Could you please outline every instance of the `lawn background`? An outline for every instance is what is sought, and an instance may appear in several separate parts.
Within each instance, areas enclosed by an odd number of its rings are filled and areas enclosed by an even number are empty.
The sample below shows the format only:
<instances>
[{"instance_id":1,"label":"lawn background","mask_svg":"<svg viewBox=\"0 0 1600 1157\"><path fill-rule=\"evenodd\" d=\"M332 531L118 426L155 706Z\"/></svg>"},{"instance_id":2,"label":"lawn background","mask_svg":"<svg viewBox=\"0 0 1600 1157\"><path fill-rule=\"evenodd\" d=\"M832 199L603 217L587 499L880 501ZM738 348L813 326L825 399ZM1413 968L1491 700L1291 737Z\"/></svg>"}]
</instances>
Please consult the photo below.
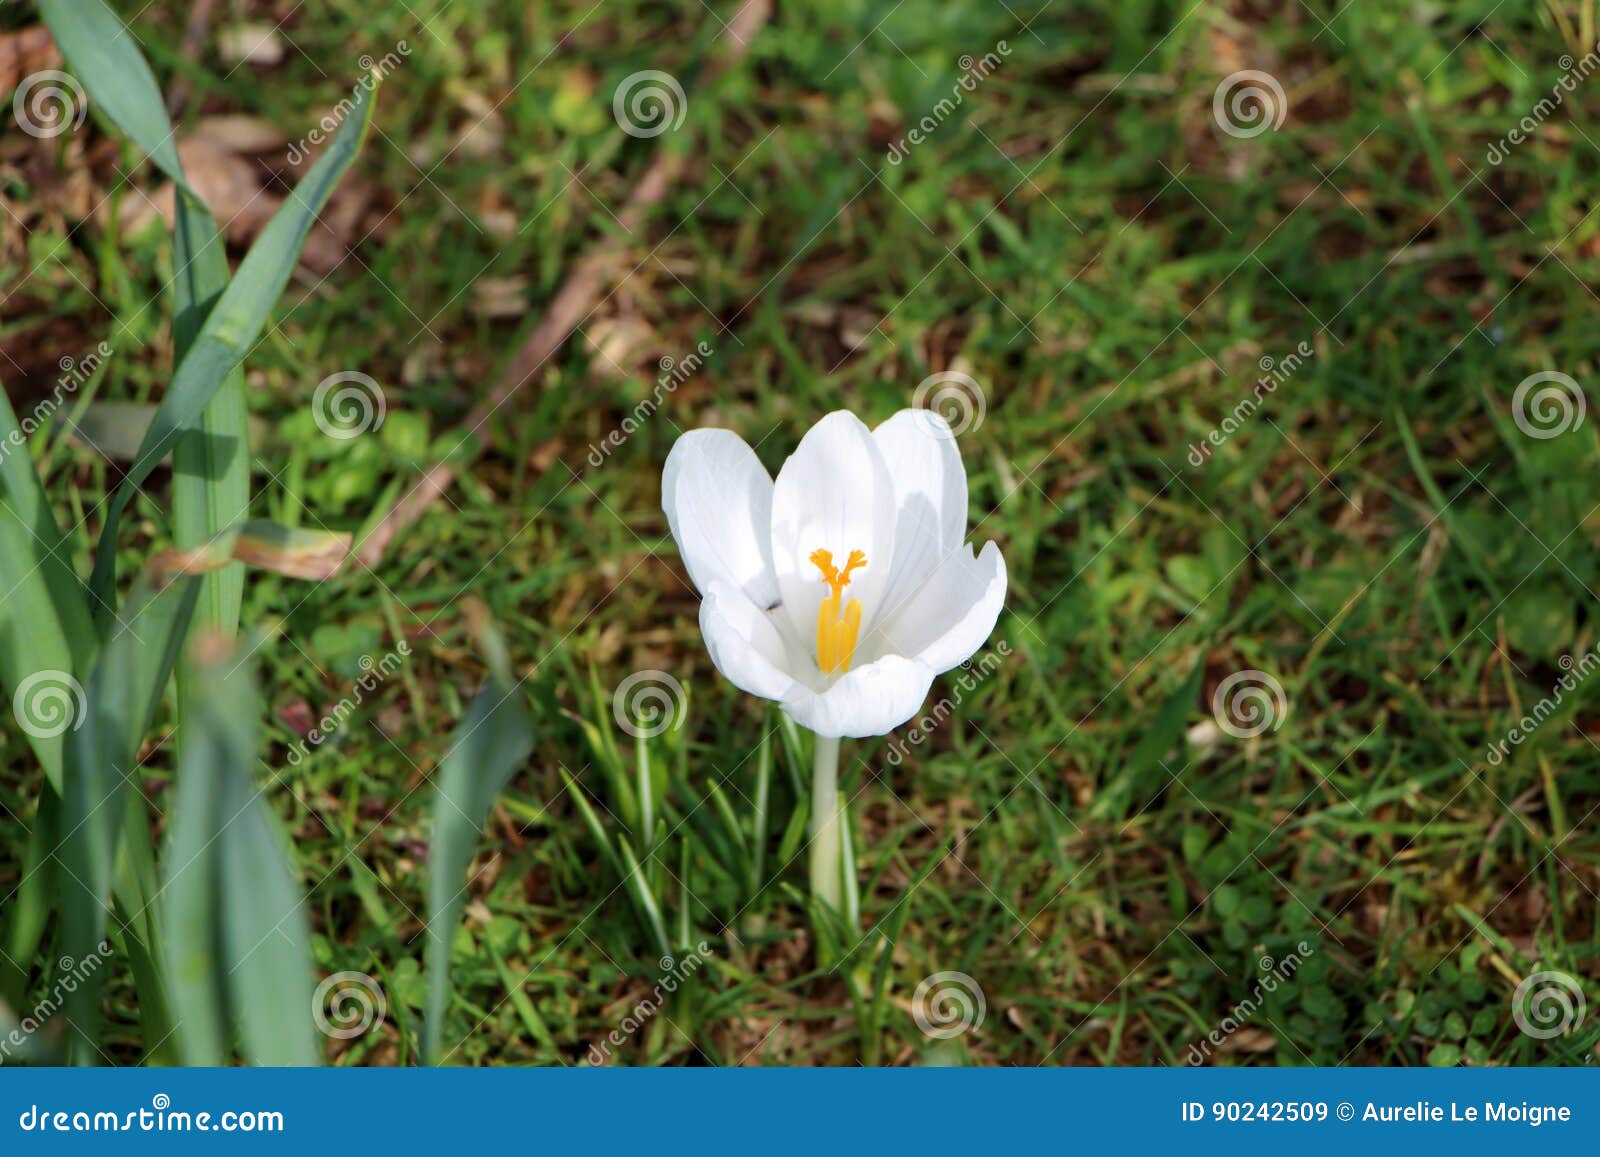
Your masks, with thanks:
<instances>
[{"instance_id":1,"label":"lawn background","mask_svg":"<svg viewBox=\"0 0 1600 1157\"><path fill-rule=\"evenodd\" d=\"M452 1063L578 1063L654 989L659 956L564 776L614 829L625 814L588 724L630 754L610 693L634 671L665 670L690 691L688 724L663 750L670 828L650 867L671 922L710 944L709 965L613 1052L633 1064L1182 1064L1277 961L1306 944L1304 965L1213 1052L1207 1063L1595 1063L1600 1015L1549 1041L1516 1030L1510 993L1530 972L1558 968L1600 995L1600 743L1587 684L1503 761L1487 753L1595 642L1600 486L1593 419L1546 440L1516 424L1513 390L1537 370L1594 379L1600 225L1594 214L1600 80L1583 81L1498 164L1488 154L1596 44L1595 4L1293 2L782 3L740 67L696 90L730 8L717 3L225 3L195 64L181 53L188 4L119 2L167 90L180 75L192 89L185 116L242 113L300 139L380 56L407 42L357 171L364 201L327 274L302 272L249 361L259 513L301 525L357 530L441 451L578 260L619 229L618 212L658 146L682 151L686 172L631 240L627 269L569 344L481 430L486 452L379 564L316 587L253 577L245 598L271 715L261 779L292 834L324 970L371 975L387 996L384 1023L328 1051L342 1065L413 1059L430 769L482 674L463 602L475 595L502 626L537 720L538 746L490 820L457 950ZM992 644L1011 652L896 765L886 739L845 745L859 853L867 938L851 983L815 968L801 861L781 855L797 772L776 717L717 677L698 638L695 598L659 511L660 464L681 430L727 425L775 469L817 416L844 406L875 423L905 406L930 373L957 371L980 383L984 410L962 437L976 538L1000 543L1012 582ZM0 374L18 409L47 392L58 362L120 333L95 401L158 399L171 367L159 297L171 268L161 228L123 233L120 147L92 122L49 143L7 129L0 159ZM46 479L86 570L95 508L118 469L88 446L50 440ZM42 777L7 715L0 754L0 889L11 890ZM387 398L382 430L344 442L317 432L312 390L341 370L371 374ZM619 129L610 96L626 76L668 71L690 92L680 128L645 141ZM1248 138L1222 132L1212 108L1219 83L1245 68L1270 73L1286 94L1282 125ZM1241 670L1269 673L1285 691L1278 727L1238 740L1214 724L1212 694ZM919 981L952 970L982 987L983 1025L932 1041L909 1015ZM333 740L291 765L296 735L402 639L413 655ZM762 880L731 872L722 811L750 816L763 735L777 764ZM704 341L713 355L597 466L590 451L651 396L662 358L682 359ZM1199 467L1190 451L1303 342L1314 353ZM896 164L889 146L957 89L964 64L1005 44L1001 65ZM248 20L276 26L283 60L235 67L218 49L221 32ZM142 1055L130 983L112 985L108 1052ZM153 502L123 536L129 561L167 542ZM158 826L171 753L154 750L143 783ZM0 28L34 23L23 4L0 11ZM858 1000L882 957L885 997Z\"/></svg>"}]
</instances>

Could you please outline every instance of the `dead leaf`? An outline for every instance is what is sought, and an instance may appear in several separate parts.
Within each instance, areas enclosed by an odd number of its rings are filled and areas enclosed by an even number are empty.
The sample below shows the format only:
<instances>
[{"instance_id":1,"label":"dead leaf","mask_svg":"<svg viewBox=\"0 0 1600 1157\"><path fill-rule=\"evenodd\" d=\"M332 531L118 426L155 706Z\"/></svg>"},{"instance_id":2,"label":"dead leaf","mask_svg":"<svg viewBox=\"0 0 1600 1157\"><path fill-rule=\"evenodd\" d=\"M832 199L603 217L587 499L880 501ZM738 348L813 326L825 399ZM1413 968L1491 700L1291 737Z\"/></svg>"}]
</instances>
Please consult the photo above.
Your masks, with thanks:
<instances>
[{"instance_id":1,"label":"dead leaf","mask_svg":"<svg viewBox=\"0 0 1600 1157\"><path fill-rule=\"evenodd\" d=\"M287 135L276 126L261 118L243 114L224 114L202 117L195 126L194 135L205 138L234 154L243 155L259 155L285 148L288 143Z\"/></svg>"},{"instance_id":2,"label":"dead leaf","mask_svg":"<svg viewBox=\"0 0 1600 1157\"><path fill-rule=\"evenodd\" d=\"M499 319L519 317L528 310L526 296L529 284L527 277L511 276L507 277L484 277L475 282L472 288L472 311L475 316L488 319Z\"/></svg>"},{"instance_id":3,"label":"dead leaf","mask_svg":"<svg viewBox=\"0 0 1600 1157\"><path fill-rule=\"evenodd\" d=\"M1247 68L1245 50L1231 34L1219 27L1212 27L1209 37L1211 59L1218 75L1226 76Z\"/></svg>"},{"instance_id":4,"label":"dead leaf","mask_svg":"<svg viewBox=\"0 0 1600 1157\"><path fill-rule=\"evenodd\" d=\"M235 245L247 245L269 221L281 203L279 196L264 190L258 169L249 162L204 136L191 136L179 141L179 157L190 184ZM175 188L169 181L147 196L135 193L122 201L120 215L122 228L129 233L136 233L158 215L170 229L175 214Z\"/></svg>"},{"instance_id":5,"label":"dead leaf","mask_svg":"<svg viewBox=\"0 0 1600 1157\"><path fill-rule=\"evenodd\" d=\"M274 154L286 137L270 123L249 116L218 116L205 118L178 145L179 156L189 181L226 233L229 243L236 248L248 248L285 200L270 183L281 168ZM359 174L350 174L338 187L303 245L299 265L312 274L323 277L342 264L351 248L369 238L368 220L373 214L378 188ZM175 209L175 188L169 181L147 195L136 188L121 204L120 219L123 230L134 234L159 217L170 229Z\"/></svg>"},{"instance_id":6,"label":"dead leaf","mask_svg":"<svg viewBox=\"0 0 1600 1157\"><path fill-rule=\"evenodd\" d=\"M515 237L520 227L520 218L516 209L494 181L484 181L476 192L475 214L484 228L500 240L509 241Z\"/></svg>"},{"instance_id":7,"label":"dead leaf","mask_svg":"<svg viewBox=\"0 0 1600 1157\"><path fill-rule=\"evenodd\" d=\"M638 364L645 349L655 341L655 331L644 319L635 315L624 316L601 318L590 325L584 334L586 346L595 356L590 369L600 376L614 381L628 378Z\"/></svg>"},{"instance_id":8,"label":"dead leaf","mask_svg":"<svg viewBox=\"0 0 1600 1157\"><path fill-rule=\"evenodd\" d=\"M8 99L24 78L39 71L60 68L62 59L46 26L36 25L11 32L0 32L0 96Z\"/></svg>"},{"instance_id":9,"label":"dead leaf","mask_svg":"<svg viewBox=\"0 0 1600 1157\"><path fill-rule=\"evenodd\" d=\"M502 119L496 111L491 110L486 116L471 118L458 129L447 152L452 155L459 153L466 157L482 159L496 155L502 146L505 134Z\"/></svg>"},{"instance_id":10,"label":"dead leaf","mask_svg":"<svg viewBox=\"0 0 1600 1157\"><path fill-rule=\"evenodd\" d=\"M285 54L284 42L276 27L270 24L255 22L243 22L220 29L217 39L219 56L230 65L246 63L262 67L272 67L281 62Z\"/></svg>"},{"instance_id":11,"label":"dead leaf","mask_svg":"<svg viewBox=\"0 0 1600 1157\"><path fill-rule=\"evenodd\" d=\"M278 719L294 732L303 738L309 735L316 724L316 720L312 713L310 706L304 698L296 697L279 707L276 712Z\"/></svg>"},{"instance_id":12,"label":"dead leaf","mask_svg":"<svg viewBox=\"0 0 1600 1157\"><path fill-rule=\"evenodd\" d=\"M543 474L560 461L566 449L566 439L557 437L545 440L534 447L528 456L528 460L538 473Z\"/></svg>"},{"instance_id":13,"label":"dead leaf","mask_svg":"<svg viewBox=\"0 0 1600 1157\"><path fill-rule=\"evenodd\" d=\"M1229 1053L1256 1053L1272 1051L1277 1047L1277 1038L1272 1032L1258 1027L1243 1026L1226 1038L1218 1047L1218 1052Z\"/></svg>"}]
</instances>

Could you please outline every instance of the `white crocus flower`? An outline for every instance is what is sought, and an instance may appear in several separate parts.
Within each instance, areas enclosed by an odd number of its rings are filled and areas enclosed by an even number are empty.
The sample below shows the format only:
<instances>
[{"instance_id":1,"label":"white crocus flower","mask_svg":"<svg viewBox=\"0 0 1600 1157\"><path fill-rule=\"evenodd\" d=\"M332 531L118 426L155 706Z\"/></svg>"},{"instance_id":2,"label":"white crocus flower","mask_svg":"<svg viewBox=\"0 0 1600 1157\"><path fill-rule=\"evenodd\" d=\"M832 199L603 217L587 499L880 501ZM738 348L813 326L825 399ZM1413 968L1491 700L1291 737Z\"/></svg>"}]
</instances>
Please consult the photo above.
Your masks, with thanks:
<instances>
[{"instance_id":1,"label":"white crocus flower","mask_svg":"<svg viewBox=\"0 0 1600 1157\"><path fill-rule=\"evenodd\" d=\"M777 701L795 721L818 735L813 807L813 885L838 908L837 795L838 738L883 735L916 715L936 675L964 662L987 640L1002 608L1007 583L1004 562L992 541L977 555L966 543L967 483L953 433L935 412L906 409L872 430L846 410L828 414L809 431L773 481L746 442L728 430L700 429L681 436L668 456L663 475L663 505L671 531L701 597L700 624L713 664L731 683L756 696Z\"/></svg>"},{"instance_id":2,"label":"white crocus flower","mask_svg":"<svg viewBox=\"0 0 1600 1157\"><path fill-rule=\"evenodd\" d=\"M773 481L745 441L726 429L698 429L681 436L668 456L663 477L663 506L674 538L701 596L700 625L713 662L724 676L747 693L780 702L797 723L827 738L883 735L916 715L936 675L961 664L987 640L1002 608L1007 579L999 549L991 542L976 556L966 542L967 480L952 432L935 411L905 409L872 431L847 410L828 414L811 429Z\"/></svg>"}]
</instances>

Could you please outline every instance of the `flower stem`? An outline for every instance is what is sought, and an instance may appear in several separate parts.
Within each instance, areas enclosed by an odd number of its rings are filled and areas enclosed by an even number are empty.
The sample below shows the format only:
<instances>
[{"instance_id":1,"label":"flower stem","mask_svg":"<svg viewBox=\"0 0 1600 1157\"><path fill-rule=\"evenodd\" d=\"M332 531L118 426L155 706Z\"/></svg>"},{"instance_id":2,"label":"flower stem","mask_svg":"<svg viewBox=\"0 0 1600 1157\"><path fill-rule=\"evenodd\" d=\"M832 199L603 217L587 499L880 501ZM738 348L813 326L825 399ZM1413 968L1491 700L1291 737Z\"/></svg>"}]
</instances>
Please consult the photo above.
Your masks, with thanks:
<instances>
[{"instance_id":1,"label":"flower stem","mask_svg":"<svg viewBox=\"0 0 1600 1157\"><path fill-rule=\"evenodd\" d=\"M810 824L810 882L813 896L841 915L844 911L842 892L843 883L841 841L842 810L838 792L839 739L817 735L815 739Z\"/></svg>"}]
</instances>

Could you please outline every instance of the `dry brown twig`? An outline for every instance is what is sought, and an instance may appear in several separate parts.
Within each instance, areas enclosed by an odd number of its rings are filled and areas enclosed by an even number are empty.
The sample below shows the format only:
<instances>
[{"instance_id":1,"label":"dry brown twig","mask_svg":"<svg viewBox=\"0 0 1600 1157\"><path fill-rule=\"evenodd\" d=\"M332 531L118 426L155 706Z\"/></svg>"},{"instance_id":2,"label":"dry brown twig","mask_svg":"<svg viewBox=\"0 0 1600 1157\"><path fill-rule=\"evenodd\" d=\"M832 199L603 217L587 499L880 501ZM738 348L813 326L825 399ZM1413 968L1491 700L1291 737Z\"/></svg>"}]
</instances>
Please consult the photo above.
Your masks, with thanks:
<instances>
[{"instance_id":1,"label":"dry brown twig","mask_svg":"<svg viewBox=\"0 0 1600 1157\"><path fill-rule=\"evenodd\" d=\"M617 217L622 228L599 243L575 268L550 304L544 316L504 368L493 390L470 411L464 425L469 435L478 428L557 353L594 306L608 283L617 275L627 256L631 237L644 222L649 211L663 199L680 170L681 158L662 144ZM447 490L455 478L456 466L442 462L432 465L412 489L397 501L358 546L355 553L366 566L376 566L397 534L415 523ZM697 90L704 89L738 63L770 16L771 0L746 0L720 37L718 53Z\"/></svg>"}]
</instances>

